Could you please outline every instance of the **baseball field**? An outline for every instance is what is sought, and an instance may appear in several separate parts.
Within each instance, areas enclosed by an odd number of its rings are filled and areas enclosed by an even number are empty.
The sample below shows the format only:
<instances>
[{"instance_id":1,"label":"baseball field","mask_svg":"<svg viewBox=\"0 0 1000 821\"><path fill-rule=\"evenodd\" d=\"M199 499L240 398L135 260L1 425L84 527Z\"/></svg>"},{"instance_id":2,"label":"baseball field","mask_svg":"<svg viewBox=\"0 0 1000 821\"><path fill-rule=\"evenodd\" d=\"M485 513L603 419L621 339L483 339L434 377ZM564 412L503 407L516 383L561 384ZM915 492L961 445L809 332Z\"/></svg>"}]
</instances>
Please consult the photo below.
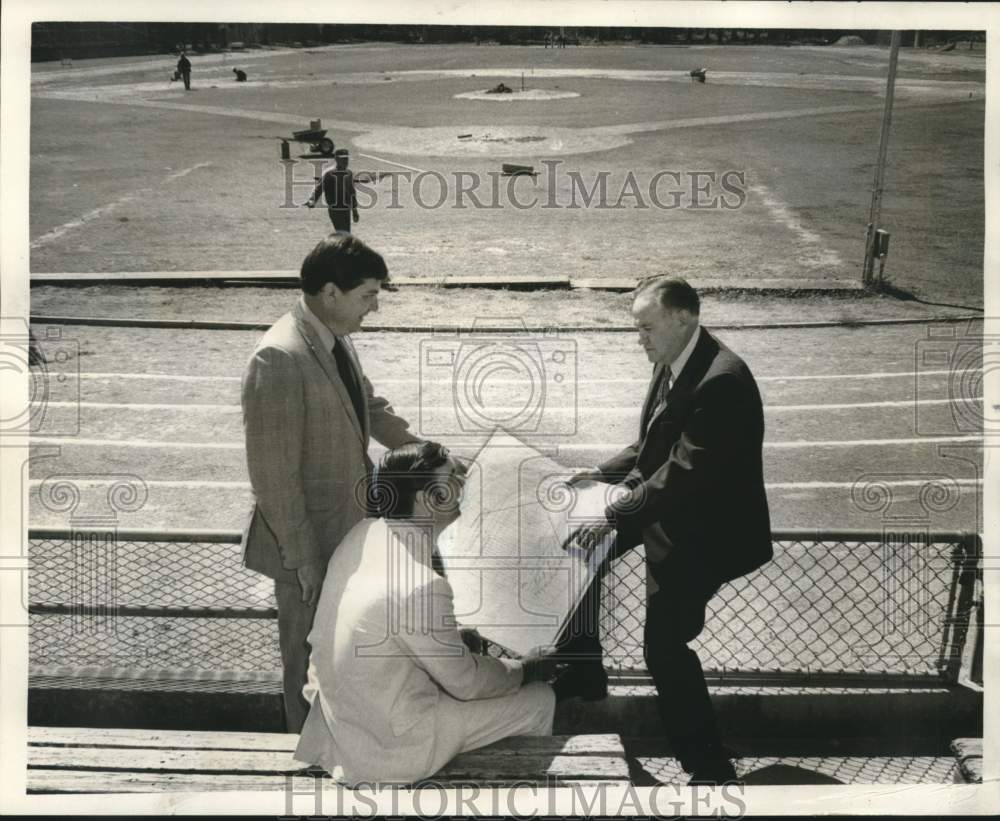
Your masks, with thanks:
<instances>
[{"instance_id":1,"label":"baseball field","mask_svg":"<svg viewBox=\"0 0 1000 821\"><path fill-rule=\"evenodd\" d=\"M701 283L856 283L859 278L883 105L888 49L879 47L580 46L560 49L520 46L371 44L194 55L192 89L170 80L176 57L123 58L37 65L32 74L31 143L31 267L34 272L291 270L329 225L325 212L303 208L318 171L332 162L303 143L290 142L290 161L280 161L279 140L319 119L337 147L348 148L359 182L360 234L382 251L397 275L566 276L579 279L626 279L669 270ZM896 287L926 298L982 303L984 51L901 51L881 223L892 235L884 276ZM502 176L503 163L531 166L537 175ZM706 83L692 82L689 71L706 67ZM248 82L235 83L234 67L247 71ZM513 92L485 94L501 82Z\"/></svg>"},{"instance_id":2,"label":"baseball field","mask_svg":"<svg viewBox=\"0 0 1000 821\"><path fill-rule=\"evenodd\" d=\"M892 237L884 275L896 290L934 304L842 292L858 285L882 109L888 49L873 47L597 47L401 46L382 44L193 55L192 90L172 81L174 56L38 64L32 74L30 256L32 273L292 271L330 226L324 210L303 207L328 158L295 141L282 161L279 142L319 118L337 147L348 148L360 190L358 234L383 253L397 277L479 276L531 280L554 275L597 286L659 273L684 274L698 287L840 289L840 296L707 296L702 320L747 360L762 388L766 415L765 471L774 527L880 532L902 514L914 529L978 532L981 528L983 419L982 392L982 320L952 322L983 307L984 53L906 50L901 53L882 218ZM135 480L142 503L121 515L123 528L237 529L250 505L238 401L239 377L260 331L96 326L37 320L33 330L50 355L48 388L34 397L30 522L35 526L64 526L67 511L51 501L62 477L102 499L120 479ZM533 443L555 452L565 465L593 464L633 438L649 367L629 328L627 295L598 291L449 290L409 285L390 295L357 342L367 375L422 434L473 451L486 433L456 400L456 374L430 368L429 350L458 345L457 325L513 319L534 330L514 340L559 355L566 368L526 387L515 378L488 386L493 411L541 399ZM945 548L908 554L901 583L881 552L841 545L774 565L769 593L771 605L739 652L711 648L719 667L771 665L929 673L949 598ZM274 322L295 298L291 290L213 286L38 285L31 290L34 316ZM171 547L169 565L135 581L134 594L187 591L199 604L218 603L225 580L210 581ZM192 638L177 629L118 649L101 638L81 650L132 660L142 652L191 658ZM235 666L252 645L273 666L273 641L224 631L203 646L209 656L228 646ZM924 601L923 624L904 636L885 626L882 610ZM776 633L783 633L783 653L763 663L756 651ZM61 639L34 632L33 652L59 651ZM633 657L635 622L614 628ZM741 612L739 595L717 617L729 623ZM504 163L531 167L537 174L503 175ZM248 596L259 604L270 592L251 581ZM238 573L236 547L226 547L227 563ZM706 83L692 81L693 68L706 68Z\"/></svg>"}]
</instances>

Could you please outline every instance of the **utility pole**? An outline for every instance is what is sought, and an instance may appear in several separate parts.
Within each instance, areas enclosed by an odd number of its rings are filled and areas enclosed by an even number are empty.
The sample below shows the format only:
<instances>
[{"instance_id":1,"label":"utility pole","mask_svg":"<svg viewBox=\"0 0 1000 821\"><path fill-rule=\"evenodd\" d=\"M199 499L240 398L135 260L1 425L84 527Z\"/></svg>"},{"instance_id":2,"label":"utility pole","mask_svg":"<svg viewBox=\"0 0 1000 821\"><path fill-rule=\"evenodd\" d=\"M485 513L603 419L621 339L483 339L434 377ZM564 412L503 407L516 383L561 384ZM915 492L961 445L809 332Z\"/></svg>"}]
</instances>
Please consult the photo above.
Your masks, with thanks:
<instances>
[{"instance_id":1,"label":"utility pole","mask_svg":"<svg viewBox=\"0 0 1000 821\"><path fill-rule=\"evenodd\" d=\"M891 120L898 55L901 39L901 31L892 31L885 101L883 112L877 161L875 171L867 232L862 281L864 287L869 288L874 285L873 278L874 261L876 254L876 233L879 229L885 168Z\"/></svg>"}]
</instances>

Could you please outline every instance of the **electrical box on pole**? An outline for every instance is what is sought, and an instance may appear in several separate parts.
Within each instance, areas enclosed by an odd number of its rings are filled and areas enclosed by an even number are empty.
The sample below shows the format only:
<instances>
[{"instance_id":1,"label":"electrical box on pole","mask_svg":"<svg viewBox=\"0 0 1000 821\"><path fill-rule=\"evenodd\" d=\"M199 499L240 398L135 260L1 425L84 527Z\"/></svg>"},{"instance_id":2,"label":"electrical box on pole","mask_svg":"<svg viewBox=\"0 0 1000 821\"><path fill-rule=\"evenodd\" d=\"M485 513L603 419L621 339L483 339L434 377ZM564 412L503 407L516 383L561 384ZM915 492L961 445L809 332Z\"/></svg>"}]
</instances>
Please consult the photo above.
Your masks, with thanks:
<instances>
[{"instance_id":1,"label":"electrical box on pole","mask_svg":"<svg viewBox=\"0 0 1000 821\"><path fill-rule=\"evenodd\" d=\"M877 160L875 170L866 239L862 281L864 287L869 288L875 284L873 273L875 260L878 255L876 247L877 233L880 227L881 208L888 143L890 130L898 56L901 39L901 31L892 31L885 101L882 119Z\"/></svg>"}]
</instances>

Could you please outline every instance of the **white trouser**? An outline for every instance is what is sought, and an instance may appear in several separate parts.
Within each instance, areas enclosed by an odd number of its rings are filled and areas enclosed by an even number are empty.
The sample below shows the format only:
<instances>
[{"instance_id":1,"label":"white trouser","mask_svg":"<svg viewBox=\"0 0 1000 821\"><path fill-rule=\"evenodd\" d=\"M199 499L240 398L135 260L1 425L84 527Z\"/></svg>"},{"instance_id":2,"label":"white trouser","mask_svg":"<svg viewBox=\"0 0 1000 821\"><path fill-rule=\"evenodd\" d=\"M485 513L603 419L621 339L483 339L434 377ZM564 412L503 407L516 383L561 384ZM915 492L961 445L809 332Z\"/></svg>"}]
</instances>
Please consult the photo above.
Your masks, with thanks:
<instances>
[{"instance_id":1,"label":"white trouser","mask_svg":"<svg viewBox=\"0 0 1000 821\"><path fill-rule=\"evenodd\" d=\"M495 698L461 701L442 693L437 708L435 748L429 763L429 775L439 770L460 753L483 747L507 737L518 735L543 736L552 734L556 695L550 685L540 682L534 682L523 686L513 694Z\"/></svg>"}]
</instances>

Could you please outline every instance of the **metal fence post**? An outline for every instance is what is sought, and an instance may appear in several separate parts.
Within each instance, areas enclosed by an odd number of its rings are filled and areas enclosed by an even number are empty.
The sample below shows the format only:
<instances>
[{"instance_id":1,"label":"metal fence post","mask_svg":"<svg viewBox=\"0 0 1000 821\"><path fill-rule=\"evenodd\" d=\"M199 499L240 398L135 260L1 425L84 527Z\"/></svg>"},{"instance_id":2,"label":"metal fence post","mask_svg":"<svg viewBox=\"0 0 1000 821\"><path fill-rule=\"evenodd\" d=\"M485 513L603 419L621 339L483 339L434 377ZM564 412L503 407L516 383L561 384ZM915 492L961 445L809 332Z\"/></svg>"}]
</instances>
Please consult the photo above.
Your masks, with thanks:
<instances>
[{"instance_id":1,"label":"metal fence post","mask_svg":"<svg viewBox=\"0 0 1000 821\"><path fill-rule=\"evenodd\" d=\"M952 594L949 601L949 611L943 627L941 654L938 664L939 672L948 683L958 683L962 669L966 643L976 601L977 582L981 548L981 541L978 534L967 534L952 551L953 583Z\"/></svg>"}]
</instances>

